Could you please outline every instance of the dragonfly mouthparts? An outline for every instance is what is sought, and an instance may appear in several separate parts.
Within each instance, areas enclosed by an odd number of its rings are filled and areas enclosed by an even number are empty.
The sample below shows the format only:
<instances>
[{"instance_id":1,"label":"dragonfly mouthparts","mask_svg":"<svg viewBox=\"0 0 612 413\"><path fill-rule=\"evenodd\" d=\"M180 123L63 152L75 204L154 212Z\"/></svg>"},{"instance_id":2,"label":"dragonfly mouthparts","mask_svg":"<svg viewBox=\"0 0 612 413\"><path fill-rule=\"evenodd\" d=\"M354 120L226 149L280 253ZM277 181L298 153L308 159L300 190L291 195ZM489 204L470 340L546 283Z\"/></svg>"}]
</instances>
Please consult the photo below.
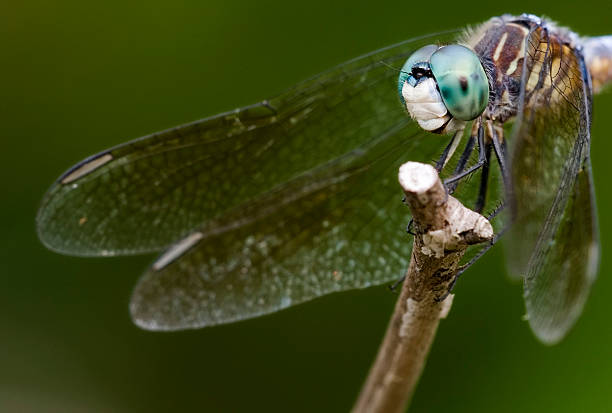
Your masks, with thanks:
<instances>
[{"instance_id":1,"label":"dragonfly mouthparts","mask_svg":"<svg viewBox=\"0 0 612 413\"><path fill-rule=\"evenodd\" d=\"M421 62L414 65L411 72L411 76L407 77L407 81L411 86L415 87L419 84L421 80L428 78L432 78L433 76L429 62Z\"/></svg>"}]
</instances>

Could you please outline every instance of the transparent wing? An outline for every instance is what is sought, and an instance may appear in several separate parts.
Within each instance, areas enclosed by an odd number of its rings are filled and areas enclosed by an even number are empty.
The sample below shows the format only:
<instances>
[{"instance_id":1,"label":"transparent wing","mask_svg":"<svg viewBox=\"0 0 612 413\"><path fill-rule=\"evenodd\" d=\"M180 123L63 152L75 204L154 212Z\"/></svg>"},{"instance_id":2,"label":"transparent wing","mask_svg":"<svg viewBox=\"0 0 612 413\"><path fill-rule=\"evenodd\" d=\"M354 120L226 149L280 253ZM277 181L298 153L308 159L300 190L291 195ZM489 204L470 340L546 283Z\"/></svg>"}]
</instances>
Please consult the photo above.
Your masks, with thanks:
<instances>
[{"instance_id":1,"label":"transparent wing","mask_svg":"<svg viewBox=\"0 0 612 413\"><path fill-rule=\"evenodd\" d=\"M343 156L268 193L246 206L235 209L219 221L206 224L177 243L160 256L140 280L134 292L130 306L133 320L144 329L169 330L201 327L240 320L279 310L331 292L371 286L398 279L407 269L412 241L405 231L409 218L407 209L401 203L401 194L396 179L399 166L408 159L424 162L437 158L445 142L435 135L428 135L406 118L377 138ZM460 186L460 198L468 205L476 200L475 179ZM499 188L492 188L491 199L500 196ZM449 166L455 165L460 154L456 153Z\"/></svg>"},{"instance_id":2,"label":"transparent wing","mask_svg":"<svg viewBox=\"0 0 612 413\"><path fill-rule=\"evenodd\" d=\"M404 230L408 222L407 209L401 203L401 194L396 181L398 166L407 159L417 158L427 160L439 153L440 141L410 135L407 118L374 141L323 167L299 178L224 216L221 221L208 223L160 256L139 282L132 297L131 312L136 323L147 329L175 329L199 327L243 319L278 310L330 292L379 284L401 276L409 261L411 240Z\"/></svg>"},{"instance_id":3,"label":"transparent wing","mask_svg":"<svg viewBox=\"0 0 612 413\"><path fill-rule=\"evenodd\" d=\"M598 239L596 234L590 171L587 164L590 141L590 104L591 94L588 77L582 58L568 47L552 43L544 30L538 29L530 34L524 62L522 88L523 106L514 127L511 166L512 189L511 198L513 222L507 249L507 261L510 272L525 276L525 300L531 327L541 341L551 343L562 338L580 313L594 275Z\"/></svg>"},{"instance_id":4,"label":"transparent wing","mask_svg":"<svg viewBox=\"0 0 612 413\"><path fill-rule=\"evenodd\" d=\"M310 170L321 166L380 136L407 116L398 102L396 80L398 73L388 66L400 67L411 52L424 44L451 39L452 33L446 33L413 39L378 51L348 62L300 84L278 97L247 107L144 137L101 153L81 162L60 177L45 196L37 217L38 236L49 248L63 253L86 256L131 254L160 250L207 222L217 220L236 208L244 208L262 195L295 179Z\"/></svg>"},{"instance_id":5,"label":"transparent wing","mask_svg":"<svg viewBox=\"0 0 612 413\"><path fill-rule=\"evenodd\" d=\"M562 339L575 322L581 313L592 284L597 274L599 258L599 244L590 165L587 161L576 177L560 223L554 234L549 233L553 228L545 227L540 242L546 245L538 245L525 278L525 301L530 325L540 340L551 345Z\"/></svg>"}]
</instances>

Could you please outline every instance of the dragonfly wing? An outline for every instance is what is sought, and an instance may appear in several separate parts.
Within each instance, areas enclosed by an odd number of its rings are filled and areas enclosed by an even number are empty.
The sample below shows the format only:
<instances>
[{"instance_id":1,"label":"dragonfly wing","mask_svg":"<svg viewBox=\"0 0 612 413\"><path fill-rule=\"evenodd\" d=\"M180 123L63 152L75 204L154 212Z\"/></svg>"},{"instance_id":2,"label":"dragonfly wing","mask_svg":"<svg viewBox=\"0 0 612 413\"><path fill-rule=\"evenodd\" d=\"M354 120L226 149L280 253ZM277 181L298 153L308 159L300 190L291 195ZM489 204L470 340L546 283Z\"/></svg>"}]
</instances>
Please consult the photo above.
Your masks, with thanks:
<instances>
[{"instance_id":1,"label":"dragonfly wing","mask_svg":"<svg viewBox=\"0 0 612 413\"><path fill-rule=\"evenodd\" d=\"M567 46L560 46L551 42L544 31L538 30L531 33L526 45L521 94L524 100L513 130L511 160L511 203L513 222L507 246L507 263L511 273L524 276L526 305L531 327L542 341L552 343L562 338L580 313L594 275L597 245L591 181L588 160L590 144L591 94L589 80L582 57Z\"/></svg>"},{"instance_id":2,"label":"dragonfly wing","mask_svg":"<svg viewBox=\"0 0 612 413\"><path fill-rule=\"evenodd\" d=\"M599 258L599 244L591 170L588 160L577 175L556 231L552 235L552 226L545 226L540 242L545 245L537 245L525 278L525 301L530 325L539 339L546 343L553 344L562 339L580 315L592 284L597 274Z\"/></svg>"},{"instance_id":3,"label":"dragonfly wing","mask_svg":"<svg viewBox=\"0 0 612 413\"><path fill-rule=\"evenodd\" d=\"M410 259L412 240L405 232L410 213L400 202L402 195L396 180L399 166L407 160L430 162L440 155L445 142L438 136L428 134L408 119L404 118L377 138L332 161L297 178L245 205L238 207L217 221L206 224L177 243L158 258L140 280L133 294L130 308L134 321L143 328L155 330L171 330L201 327L245 319L272 312L333 292L376 285L397 280L404 274ZM454 195L467 205L474 205L480 180L474 179L460 185ZM462 151L457 151L442 176L451 174ZM490 201L501 199L500 185L491 185Z\"/></svg>"},{"instance_id":4,"label":"dragonfly wing","mask_svg":"<svg viewBox=\"0 0 612 413\"><path fill-rule=\"evenodd\" d=\"M51 249L67 254L87 256L133 254L161 250L205 223L217 220L233 210L317 167L321 166L374 139L407 116L396 96L398 73L388 66L401 67L405 59L416 49L427 43L450 40L456 31L409 40L355 59L300 84L277 97L261 103L150 135L105 151L78 164L60 177L45 196L37 217L38 236Z\"/></svg>"},{"instance_id":5,"label":"dragonfly wing","mask_svg":"<svg viewBox=\"0 0 612 413\"><path fill-rule=\"evenodd\" d=\"M405 230L409 219L407 209L401 203L401 193L396 180L398 166L407 159L427 161L440 153L440 140L413 135L418 127L406 118L373 141L268 193L244 206L235 209L218 221L206 224L162 254L140 280L132 296L131 313L136 323L144 328L158 330L194 328L240 320L275 311L331 292L374 285L399 278L409 263L411 241Z\"/></svg>"}]
</instances>

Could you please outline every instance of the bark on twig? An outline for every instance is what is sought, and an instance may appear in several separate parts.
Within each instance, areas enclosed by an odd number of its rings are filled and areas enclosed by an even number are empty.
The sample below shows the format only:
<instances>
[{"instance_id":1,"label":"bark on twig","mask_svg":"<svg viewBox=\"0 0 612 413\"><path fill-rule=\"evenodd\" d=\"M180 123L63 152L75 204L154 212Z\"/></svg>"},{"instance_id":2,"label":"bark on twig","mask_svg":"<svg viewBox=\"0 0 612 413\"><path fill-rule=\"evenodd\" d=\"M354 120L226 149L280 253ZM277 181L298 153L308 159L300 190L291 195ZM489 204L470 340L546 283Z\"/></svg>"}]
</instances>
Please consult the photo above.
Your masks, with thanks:
<instances>
[{"instance_id":1,"label":"bark on twig","mask_svg":"<svg viewBox=\"0 0 612 413\"><path fill-rule=\"evenodd\" d=\"M481 215L465 207L457 199L447 195L435 169L429 165L409 161L400 168L399 181L406 195L406 200L414 220L415 235L410 264L397 304L375 362L354 408L352 413L391 413L404 411L412 395L423 368L440 319L445 318L451 306L453 296L449 295L444 301L438 302L445 294L458 269L458 263L469 245L485 242L493 238L493 230L489 222Z\"/></svg>"}]
</instances>

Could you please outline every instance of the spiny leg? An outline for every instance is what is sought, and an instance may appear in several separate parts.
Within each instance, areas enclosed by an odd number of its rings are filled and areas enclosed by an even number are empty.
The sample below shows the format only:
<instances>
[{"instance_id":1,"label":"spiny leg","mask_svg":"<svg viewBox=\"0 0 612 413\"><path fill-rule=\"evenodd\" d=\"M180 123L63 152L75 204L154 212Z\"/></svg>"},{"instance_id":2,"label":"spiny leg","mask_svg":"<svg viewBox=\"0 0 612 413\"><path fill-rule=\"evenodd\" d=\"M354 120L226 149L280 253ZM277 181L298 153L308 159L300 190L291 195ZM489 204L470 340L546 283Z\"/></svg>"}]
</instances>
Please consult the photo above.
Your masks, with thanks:
<instances>
[{"instance_id":1,"label":"spiny leg","mask_svg":"<svg viewBox=\"0 0 612 413\"><path fill-rule=\"evenodd\" d=\"M448 161L452 156L458 145L464 132L463 128L454 134L449 142L443 151L440 157L436 163L435 168L439 174ZM415 235L412 229L414 224L413 219L410 219L409 223L406 229L407 233L414 236ZM401 199L404 204L405 201L405 197Z\"/></svg>"},{"instance_id":2,"label":"spiny leg","mask_svg":"<svg viewBox=\"0 0 612 413\"><path fill-rule=\"evenodd\" d=\"M495 153L500 169L506 191L508 191L508 171L506 163L506 152L505 141L503 141L503 128L498 136L495 125L487 124L491 138L491 142L487 142L484 152L484 161L478 197L475 210L480 213L484 207L488 182L488 178L490 167L490 162L491 150L494 149ZM509 226L505 226L502 230L498 232L490 242L486 245L467 263L461 267L451 282L447 291L443 296L436 298L437 301L444 301L452 291L459 277L470 267L487 252L491 249L507 230ZM490 221L498 215L505 207L505 203L501 202L487 218ZM471 168L477 167L481 160L482 149L479 153L479 162ZM480 138L481 129L479 127L479 147L482 142ZM466 173L470 173L467 169Z\"/></svg>"},{"instance_id":3,"label":"spiny leg","mask_svg":"<svg viewBox=\"0 0 612 413\"><path fill-rule=\"evenodd\" d=\"M485 150L484 135L484 129L481 123L478 128L478 138L479 154L478 161L474 165L467 169L445 180L444 183L447 188L449 188L449 185L454 183L471 174L483 166L486 162Z\"/></svg>"},{"instance_id":4,"label":"spiny leg","mask_svg":"<svg viewBox=\"0 0 612 413\"><path fill-rule=\"evenodd\" d=\"M480 120L477 131L477 137L479 149L479 159L475 165L464 171L467 163L474 149L476 139L472 134L469 138L465 148L459 160L452 177L444 181L444 185L447 190L447 194L452 194L458 185L459 180L477 170L490 160L490 147L487 156L484 141L484 129ZM440 158L436 164L436 169L440 172L456 148L463 133L463 129L454 134L452 139L444 150ZM396 282L389 286L390 290L393 291L404 281L405 276L401 276ZM407 234L415 235L412 229L414 220L411 218L406 230ZM486 194L486 183L487 179L485 176L485 186L484 190ZM486 174L488 177L488 169Z\"/></svg>"},{"instance_id":5,"label":"spiny leg","mask_svg":"<svg viewBox=\"0 0 612 413\"><path fill-rule=\"evenodd\" d=\"M488 186L488 182L490 167L490 160L492 148L492 144L488 141L485 146L485 158L486 160L483 166L480 183L478 197L474 209L475 212L481 213L484 207L485 203Z\"/></svg>"},{"instance_id":6,"label":"spiny leg","mask_svg":"<svg viewBox=\"0 0 612 413\"><path fill-rule=\"evenodd\" d=\"M479 259L494 246L501 237L506 231L509 227L507 224L499 233L495 235L493 239L486 245L467 263L462 266L454 277L449 286L446 293L441 297L436 298L436 301L440 302L450 295L459 277ZM502 202L486 217L489 222L496 217L505 207L505 203Z\"/></svg>"},{"instance_id":7,"label":"spiny leg","mask_svg":"<svg viewBox=\"0 0 612 413\"><path fill-rule=\"evenodd\" d=\"M474 172L479 168L485 166L482 173L479 194L476 206L476 211L480 213L484 205L488 183L488 178L490 165L491 143L484 144L484 129L481 122L478 126L477 135L479 150L479 158L476 164L468 169L464 170L467 163L474 149L476 139L472 134L470 137L454 171L454 175L443 183L448 193L453 193L457 186L460 179ZM448 290L445 294L439 301L443 301L450 293L456 282L457 277L468 267L464 267L461 271L453 280ZM446 162L447 154L448 150L452 145L456 136L455 135L443 153L441 159L437 162ZM390 290L393 291L404 281L405 276L401 276L396 282L389 286ZM411 219L407 228L407 232L413 236L416 235L412 232L413 220ZM478 258L492 246L492 244L482 249L485 251L478 255ZM495 210L495 215L503 208L502 204ZM470 261L469 266L474 262Z\"/></svg>"},{"instance_id":8,"label":"spiny leg","mask_svg":"<svg viewBox=\"0 0 612 413\"><path fill-rule=\"evenodd\" d=\"M470 135L467 142L465 147L459 159L455 169L452 176L454 176L463 172L476 144L477 139L475 135ZM454 192L459 182L456 182L445 186L450 194Z\"/></svg>"},{"instance_id":9,"label":"spiny leg","mask_svg":"<svg viewBox=\"0 0 612 413\"><path fill-rule=\"evenodd\" d=\"M483 166L489 159L485 159L484 142L484 129L481 121L479 121L476 134L477 138L472 134L470 136L456 166L452 176L443 182L448 194L454 193L459 182L463 177L467 176ZM453 135L453 137L443 152L436 165L438 172L442 169L448 160L452 155L464 131L460 130ZM466 170L465 168L474 149L477 140L479 147L479 158L478 163ZM411 219L406 229L407 233L414 236L413 227L413 220ZM451 152L450 148L453 148Z\"/></svg>"},{"instance_id":10,"label":"spiny leg","mask_svg":"<svg viewBox=\"0 0 612 413\"><path fill-rule=\"evenodd\" d=\"M493 147L499 165L503 180L506 193L508 192L508 177L506 163L506 157L505 144L500 143L501 140L495 131L495 127L490 128L492 144L488 142L485 151L486 162L483 168L481 179L480 189L475 210L480 213L484 205L484 201L486 196L487 182L490 166L491 147ZM489 251L507 230L509 226L507 224L502 230L498 232L490 242L486 245L467 263L461 267L451 282L447 291L444 295L435 299L441 302L451 293L459 277L470 267L487 252ZM506 203L502 202L486 217L490 221L494 218L504 209Z\"/></svg>"},{"instance_id":11,"label":"spiny leg","mask_svg":"<svg viewBox=\"0 0 612 413\"><path fill-rule=\"evenodd\" d=\"M506 205L504 202L502 202L498 205L497 205L495 209L486 217L488 221L490 221L496 217L501 211L503 211Z\"/></svg>"},{"instance_id":12,"label":"spiny leg","mask_svg":"<svg viewBox=\"0 0 612 413\"><path fill-rule=\"evenodd\" d=\"M463 128L454 134L448 144L445 148L439 159L436 163L435 168L439 173L453 154L460 140L463 133Z\"/></svg>"},{"instance_id":13,"label":"spiny leg","mask_svg":"<svg viewBox=\"0 0 612 413\"><path fill-rule=\"evenodd\" d=\"M475 211L481 213L484 207L486 198L487 184L487 179L491 168L490 161L492 147L495 151L496 157L499 165L506 191L507 193L507 182L506 153L506 142L503 138L503 129L499 126L494 125L492 122L488 122L487 127L491 140L486 143L486 151L485 149L486 162L483 168L480 185L479 193L475 209ZM495 217L505 206L502 201L487 218L489 221ZM499 135L495 130L499 130Z\"/></svg>"},{"instance_id":14,"label":"spiny leg","mask_svg":"<svg viewBox=\"0 0 612 413\"><path fill-rule=\"evenodd\" d=\"M486 198L487 184L487 180L491 166L490 164L491 150L493 147L500 169L504 184L504 188L507 194L508 188L506 158L506 143L503 137L503 129L499 128L500 134L498 135L496 131L497 127L488 122L487 126L491 137L491 141L487 142L485 151L486 161L482 173L478 198L475 208L475 211L481 213L484 207ZM498 214L504 207L504 202L497 206L491 216L487 217L489 221Z\"/></svg>"},{"instance_id":15,"label":"spiny leg","mask_svg":"<svg viewBox=\"0 0 612 413\"><path fill-rule=\"evenodd\" d=\"M495 126L490 128L493 145L500 169L506 192L508 192L509 188L509 178L507 166L506 161L506 148L505 141L503 137L503 129L500 129L501 135L497 134Z\"/></svg>"},{"instance_id":16,"label":"spiny leg","mask_svg":"<svg viewBox=\"0 0 612 413\"><path fill-rule=\"evenodd\" d=\"M440 172L448 160L453 154L460 139L461 133L462 135L463 129L455 133L451 138L451 139L443 151L441 155L436 163L435 168L439 174ZM405 197L402 198L402 203L406 202L405 201Z\"/></svg>"},{"instance_id":17,"label":"spiny leg","mask_svg":"<svg viewBox=\"0 0 612 413\"><path fill-rule=\"evenodd\" d=\"M459 271L455 275L448 288L446 292L443 296L434 298L437 302L441 302L445 300L452 292L454 288L459 277L479 259L495 245L508 228L506 225L500 232L495 235L493 239L478 252L469 262L460 267Z\"/></svg>"}]
</instances>

